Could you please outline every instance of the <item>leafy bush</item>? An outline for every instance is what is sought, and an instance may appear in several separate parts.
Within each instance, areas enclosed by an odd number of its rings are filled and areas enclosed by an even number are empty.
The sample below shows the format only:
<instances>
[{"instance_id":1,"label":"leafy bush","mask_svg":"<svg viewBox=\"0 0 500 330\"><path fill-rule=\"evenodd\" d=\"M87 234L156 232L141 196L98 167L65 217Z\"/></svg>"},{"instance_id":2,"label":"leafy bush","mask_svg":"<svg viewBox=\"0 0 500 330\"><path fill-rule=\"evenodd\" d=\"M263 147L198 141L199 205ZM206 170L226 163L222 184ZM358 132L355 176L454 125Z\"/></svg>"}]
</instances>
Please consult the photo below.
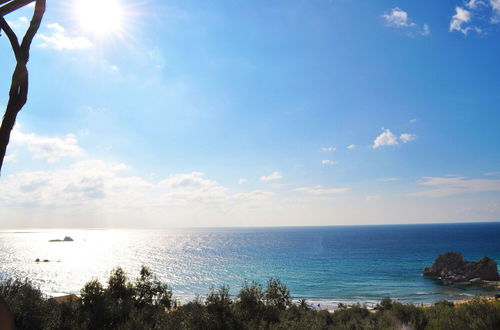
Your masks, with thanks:
<instances>
[{"instance_id":1,"label":"leafy bush","mask_svg":"<svg viewBox=\"0 0 500 330\"><path fill-rule=\"evenodd\" d=\"M43 329L45 324L51 324L53 319L57 319L58 317L57 312L55 312L53 306L55 303L46 299L42 294L40 290L35 287L27 280L23 281L19 280L8 280L1 284L0 285L0 295L9 306L11 311L14 316L14 321L18 329Z\"/></svg>"}]
</instances>

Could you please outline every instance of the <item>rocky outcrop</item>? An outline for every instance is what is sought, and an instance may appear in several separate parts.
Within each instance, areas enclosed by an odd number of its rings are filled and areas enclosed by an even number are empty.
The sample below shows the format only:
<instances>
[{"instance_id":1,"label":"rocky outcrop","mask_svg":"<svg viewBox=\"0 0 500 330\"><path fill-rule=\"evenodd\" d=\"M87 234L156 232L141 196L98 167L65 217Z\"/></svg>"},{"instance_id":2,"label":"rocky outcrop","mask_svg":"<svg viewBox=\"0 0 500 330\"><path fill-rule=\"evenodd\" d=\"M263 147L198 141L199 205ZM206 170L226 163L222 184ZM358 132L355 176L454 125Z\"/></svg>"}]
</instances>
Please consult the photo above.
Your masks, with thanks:
<instances>
[{"instance_id":1,"label":"rocky outcrop","mask_svg":"<svg viewBox=\"0 0 500 330\"><path fill-rule=\"evenodd\" d=\"M457 252L449 252L439 256L430 267L425 267L423 271L423 276L443 281L442 282L446 285L467 282L473 284L486 284L491 281L495 282L500 280L497 264L494 260L488 257L484 257L474 262L465 261L461 253Z\"/></svg>"},{"instance_id":2,"label":"rocky outcrop","mask_svg":"<svg viewBox=\"0 0 500 330\"><path fill-rule=\"evenodd\" d=\"M69 236L65 236L63 240L59 239L54 239L48 241L50 242L70 242L75 241Z\"/></svg>"}]
</instances>

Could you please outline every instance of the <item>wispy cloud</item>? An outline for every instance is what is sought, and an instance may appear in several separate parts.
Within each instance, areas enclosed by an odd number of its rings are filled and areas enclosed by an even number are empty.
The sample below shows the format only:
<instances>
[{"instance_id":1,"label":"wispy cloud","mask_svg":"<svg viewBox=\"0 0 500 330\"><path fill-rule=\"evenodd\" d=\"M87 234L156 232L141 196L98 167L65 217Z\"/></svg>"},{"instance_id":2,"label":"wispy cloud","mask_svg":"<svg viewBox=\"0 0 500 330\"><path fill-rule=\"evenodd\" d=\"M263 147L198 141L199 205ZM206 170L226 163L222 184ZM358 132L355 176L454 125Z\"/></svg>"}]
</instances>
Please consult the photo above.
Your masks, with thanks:
<instances>
[{"instance_id":1,"label":"wispy cloud","mask_svg":"<svg viewBox=\"0 0 500 330\"><path fill-rule=\"evenodd\" d=\"M469 1L465 3L465 6L471 9L475 9L480 6L487 6L486 2L479 0L469 0Z\"/></svg>"},{"instance_id":2,"label":"wispy cloud","mask_svg":"<svg viewBox=\"0 0 500 330\"><path fill-rule=\"evenodd\" d=\"M261 176L260 179L262 181L270 181L277 180L283 178L283 176L280 172L276 171L275 171L269 175L265 176Z\"/></svg>"},{"instance_id":3,"label":"wispy cloud","mask_svg":"<svg viewBox=\"0 0 500 330\"><path fill-rule=\"evenodd\" d=\"M60 24L56 23L46 24L49 33L41 33L37 36L42 42L40 46L54 49L59 50L65 50L84 49L92 47L92 42L88 39L84 37L80 36L69 36L64 28Z\"/></svg>"},{"instance_id":4,"label":"wispy cloud","mask_svg":"<svg viewBox=\"0 0 500 330\"><path fill-rule=\"evenodd\" d=\"M407 133L404 133L400 135L400 141L404 143L407 143L415 140L416 139L416 135Z\"/></svg>"},{"instance_id":5,"label":"wispy cloud","mask_svg":"<svg viewBox=\"0 0 500 330\"><path fill-rule=\"evenodd\" d=\"M324 165L335 165L339 163L337 161L329 160L322 160L322 162L320 162Z\"/></svg>"},{"instance_id":6,"label":"wispy cloud","mask_svg":"<svg viewBox=\"0 0 500 330\"><path fill-rule=\"evenodd\" d=\"M452 32L456 31L466 35L471 31L480 33L489 28L489 24L496 24L500 23L500 0L491 0L487 1L477 0L471 0L464 3L464 7L458 6L455 7L455 12L451 19L449 27L449 31Z\"/></svg>"},{"instance_id":7,"label":"wispy cloud","mask_svg":"<svg viewBox=\"0 0 500 330\"><path fill-rule=\"evenodd\" d=\"M461 7L457 6L455 9L455 13L452 18L450 22L449 30L450 32L457 31L467 35L469 31L481 32L481 29L475 26L464 26L471 21L471 12Z\"/></svg>"},{"instance_id":8,"label":"wispy cloud","mask_svg":"<svg viewBox=\"0 0 500 330\"><path fill-rule=\"evenodd\" d=\"M411 194L412 196L431 197L443 197L460 194L500 191L500 179L469 179L465 177L423 177L418 183L423 186L431 188L432 189L416 192Z\"/></svg>"},{"instance_id":9,"label":"wispy cloud","mask_svg":"<svg viewBox=\"0 0 500 330\"><path fill-rule=\"evenodd\" d=\"M239 184L243 184L249 181L247 180L249 179L244 178L240 178L238 182Z\"/></svg>"},{"instance_id":10,"label":"wispy cloud","mask_svg":"<svg viewBox=\"0 0 500 330\"><path fill-rule=\"evenodd\" d=\"M331 146L329 147L322 147L321 150L325 152L331 152L336 151L336 147Z\"/></svg>"},{"instance_id":11,"label":"wispy cloud","mask_svg":"<svg viewBox=\"0 0 500 330\"><path fill-rule=\"evenodd\" d=\"M412 36L417 35L427 36L430 35L430 28L428 24L425 24L421 27L417 24L411 20L407 12L397 7L390 10L384 14L382 16L387 26L395 28L404 31L408 35Z\"/></svg>"},{"instance_id":12,"label":"wispy cloud","mask_svg":"<svg viewBox=\"0 0 500 330\"><path fill-rule=\"evenodd\" d=\"M355 148L355 144L351 144L345 147L348 149L351 150Z\"/></svg>"},{"instance_id":13,"label":"wispy cloud","mask_svg":"<svg viewBox=\"0 0 500 330\"><path fill-rule=\"evenodd\" d=\"M429 25L428 24L424 24L422 29L421 34L423 36L429 36L431 34Z\"/></svg>"},{"instance_id":14,"label":"wispy cloud","mask_svg":"<svg viewBox=\"0 0 500 330\"><path fill-rule=\"evenodd\" d=\"M487 172L483 174L486 176L500 176L500 172L498 171L494 171L492 172Z\"/></svg>"},{"instance_id":15,"label":"wispy cloud","mask_svg":"<svg viewBox=\"0 0 500 330\"><path fill-rule=\"evenodd\" d=\"M201 172L192 172L190 173L180 174L176 174L170 177L159 182L159 185L171 188L197 189L205 189L213 187L217 185L216 181L212 181L204 178L205 173Z\"/></svg>"},{"instance_id":16,"label":"wispy cloud","mask_svg":"<svg viewBox=\"0 0 500 330\"><path fill-rule=\"evenodd\" d=\"M408 27L416 25L414 24L416 23L411 22L407 12L397 7L395 7L385 14L383 14L383 18L384 18L387 24L387 25L400 28L401 27Z\"/></svg>"},{"instance_id":17,"label":"wispy cloud","mask_svg":"<svg viewBox=\"0 0 500 330\"><path fill-rule=\"evenodd\" d=\"M383 177L385 178L380 178L376 180L379 182L386 182L399 181L400 179L401 178L393 177Z\"/></svg>"},{"instance_id":18,"label":"wispy cloud","mask_svg":"<svg viewBox=\"0 0 500 330\"><path fill-rule=\"evenodd\" d=\"M500 23L500 0L490 0L490 4L493 12L490 21L494 24Z\"/></svg>"},{"instance_id":19,"label":"wispy cloud","mask_svg":"<svg viewBox=\"0 0 500 330\"><path fill-rule=\"evenodd\" d=\"M340 194L345 193L351 190L352 189L348 187L334 188L324 188L320 185L316 185L318 186L308 187L302 187L294 189L294 191L306 193L316 195L323 195Z\"/></svg>"},{"instance_id":20,"label":"wispy cloud","mask_svg":"<svg viewBox=\"0 0 500 330\"><path fill-rule=\"evenodd\" d=\"M250 191L236 194L213 180L207 179L202 172L181 173L175 174L157 182L153 182L144 178L126 174L129 168L126 164L109 162L98 160L87 160L74 163L69 166L46 171L21 172L16 174L8 175L0 186L0 199L4 205L21 205L35 207L41 206L60 207L93 207L97 205L100 209L110 210L118 208L122 210L142 209L147 210L165 210L172 206L188 207L193 210L202 207L214 207L224 205L225 209L237 202L245 203L264 200L274 195L274 193L261 190Z\"/></svg>"},{"instance_id":21,"label":"wispy cloud","mask_svg":"<svg viewBox=\"0 0 500 330\"><path fill-rule=\"evenodd\" d=\"M65 157L79 157L83 155L84 151L78 144L77 137L73 134L68 134L63 137L54 137L44 136L33 133L25 133L21 130L20 125L16 125L11 136L13 145L24 146L33 154L35 158L44 159L51 163L55 162Z\"/></svg>"}]
</instances>

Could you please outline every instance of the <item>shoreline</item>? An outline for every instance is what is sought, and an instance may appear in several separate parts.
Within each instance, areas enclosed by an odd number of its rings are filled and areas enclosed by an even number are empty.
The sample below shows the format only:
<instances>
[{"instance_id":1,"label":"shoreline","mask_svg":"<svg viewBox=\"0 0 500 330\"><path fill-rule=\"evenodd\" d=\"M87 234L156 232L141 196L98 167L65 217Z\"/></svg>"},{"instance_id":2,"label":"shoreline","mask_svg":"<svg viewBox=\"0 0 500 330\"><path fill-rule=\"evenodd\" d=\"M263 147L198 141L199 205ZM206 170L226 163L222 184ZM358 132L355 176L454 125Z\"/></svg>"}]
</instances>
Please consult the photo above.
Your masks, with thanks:
<instances>
[{"instance_id":1,"label":"shoreline","mask_svg":"<svg viewBox=\"0 0 500 330\"><path fill-rule=\"evenodd\" d=\"M418 303L409 301L405 301L397 298L387 297L377 300L310 300L306 299L307 305L311 309L320 311L325 310L333 313L339 309L342 304L345 307L351 307L355 305L358 305L371 311L375 311L377 306L383 299L388 298L395 302L411 305L422 308L427 308L441 301L446 301L452 303L456 306L468 303L477 298L483 299L489 302L494 302L499 300L493 295L477 295L475 296L462 299L446 300L438 300L431 302L420 302ZM52 299L59 303L65 303L71 300L74 301L80 299L80 295L73 293L54 296L47 296L47 299ZM181 305L194 301L195 294L192 299L181 301L179 301ZM300 299L292 299L292 302L297 305L300 303Z\"/></svg>"}]
</instances>

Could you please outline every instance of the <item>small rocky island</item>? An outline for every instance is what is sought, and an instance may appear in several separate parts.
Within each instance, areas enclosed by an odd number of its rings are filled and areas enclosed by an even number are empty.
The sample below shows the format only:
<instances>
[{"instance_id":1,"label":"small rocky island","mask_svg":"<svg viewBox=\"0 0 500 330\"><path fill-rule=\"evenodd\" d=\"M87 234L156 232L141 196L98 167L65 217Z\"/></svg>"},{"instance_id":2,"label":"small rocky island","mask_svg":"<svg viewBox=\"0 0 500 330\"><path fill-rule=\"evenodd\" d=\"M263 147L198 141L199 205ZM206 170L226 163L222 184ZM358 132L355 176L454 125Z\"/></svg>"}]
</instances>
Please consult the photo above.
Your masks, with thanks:
<instances>
[{"instance_id":1,"label":"small rocky island","mask_svg":"<svg viewBox=\"0 0 500 330\"><path fill-rule=\"evenodd\" d=\"M65 236L64 239L60 240L62 239L57 239L49 240L49 242L70 242L75 241L69 236Z\"/></svg>"},{"instance_id":2,"label":"small rocky island","mask_svg":"<svg viewBox=\"0 0 500 330\"><path fill-rule=\"evenodd\" d=\"M448 252L439 256L430 267L425 267L423 271L423 276L441 281L445 285L449 285L457 283L466 283L496 287L500 287L500 277L498 272L497 263L492 259L486 256L476 261L472 262L464 260L462 254L458 252Z\"/></svg>"}]
</instances>

